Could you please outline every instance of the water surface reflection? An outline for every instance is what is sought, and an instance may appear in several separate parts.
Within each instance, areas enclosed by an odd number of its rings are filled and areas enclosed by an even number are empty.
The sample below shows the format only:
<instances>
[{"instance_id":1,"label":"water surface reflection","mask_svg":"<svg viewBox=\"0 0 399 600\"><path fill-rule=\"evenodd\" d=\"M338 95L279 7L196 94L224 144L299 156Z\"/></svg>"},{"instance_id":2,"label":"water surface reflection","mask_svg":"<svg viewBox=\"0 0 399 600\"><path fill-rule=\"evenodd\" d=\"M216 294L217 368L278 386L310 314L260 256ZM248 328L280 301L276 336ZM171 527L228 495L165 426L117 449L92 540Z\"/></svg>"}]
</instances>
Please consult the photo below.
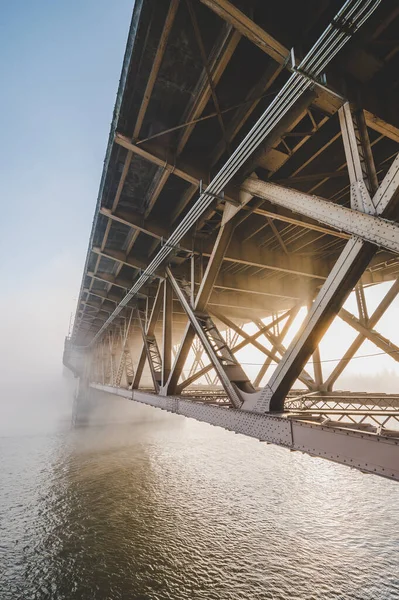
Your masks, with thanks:
<instances>
[{"instance_id":1,"label":"water surface reflection","mask_svg":"<svg viewBox=\"0 0 399 600\"><path fill-rule=\"evenodd\" d=\"M0 437L1 482L0 503L0 578L3 600L53 598L58 600L181 599L351 598L356 599L399 598L398 564L399 536L399 517L395 508L399 500L399 486L395 483L281 449L199 423L148 409L151 419L133 424L86 428L55 435Z\"/></svg>"}]
</instances>

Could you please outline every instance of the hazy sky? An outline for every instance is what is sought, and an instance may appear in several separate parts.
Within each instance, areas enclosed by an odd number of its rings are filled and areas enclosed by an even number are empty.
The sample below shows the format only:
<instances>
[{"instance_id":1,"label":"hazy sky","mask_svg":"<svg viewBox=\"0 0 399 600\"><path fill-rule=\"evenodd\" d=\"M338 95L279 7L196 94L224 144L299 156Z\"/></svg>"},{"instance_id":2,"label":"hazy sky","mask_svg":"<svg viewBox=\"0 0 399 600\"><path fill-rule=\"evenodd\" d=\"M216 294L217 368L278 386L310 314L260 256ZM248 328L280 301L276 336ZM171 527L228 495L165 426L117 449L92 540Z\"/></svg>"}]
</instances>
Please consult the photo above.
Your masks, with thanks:
<instances>
[{"instance_id":1,"label":"hazy sky","mask_svg":"<svg viewBox=\"0 0 399 600\"><path fill-rule=\"evenodd\" d=\"M50 365L60 364L64 336L67 331L70 311L74 309L81 278L116 93L134 0L71 0L65 1L43 0L16 0L2 4L0 26L0 75L2 86L0 98L0 125L2 136L0 151L0 178L2 209L0 244L1 250L2 311L1 365L7 375L23 351L22 370L25 375L41 377Z\"/></svg>"},{"instance_id":2,"label":"hazy sky","mask_svg":"<svg viewBox=\"0 0 399 600\"><path fill-rule=\"evenodd\" d=\"M0 298L1 320L0 351L1 379L4 391L13 382L32 390L37 382L58 377L62 371L61 361L64 337L67 332L70 312L75 308L102 168L107 140L134 0L67 0L15 0L2 3L0 70L2 89L0 97L0 126L2 134L0 149L0 177L2 212L0 239L2 293ZM330 333L324 345L329 358L334 358L353 337L346 325ZM385 368L397 369L393 359L355 360L351 371L366 374L379 372ZM384 320L380 328L386 335L392 332L392 317ZM372 344L363 346L359 354L378 352ZM374 304L380 292L372 292Z\"/></svg>"},{"instance_id":3,"label":"hazy sky","mask_svg":"<svg viewBox=\"0 0 399 600\"><path fill-rule=\"evenodd\" d=\"M2 3L0 25L0 78L2 91L0 95L0 126L2 141L0 145L0 194L3 215L0 224L1 273L2 293L0 297L0 425L13 424L16 416L34 420L39 401L43 412L55 411L56 397L59 393L62 370L62 350L71 311L75 309L112 115L134 0L59 0L15 0Z\"/></svg>"}]
</instances>

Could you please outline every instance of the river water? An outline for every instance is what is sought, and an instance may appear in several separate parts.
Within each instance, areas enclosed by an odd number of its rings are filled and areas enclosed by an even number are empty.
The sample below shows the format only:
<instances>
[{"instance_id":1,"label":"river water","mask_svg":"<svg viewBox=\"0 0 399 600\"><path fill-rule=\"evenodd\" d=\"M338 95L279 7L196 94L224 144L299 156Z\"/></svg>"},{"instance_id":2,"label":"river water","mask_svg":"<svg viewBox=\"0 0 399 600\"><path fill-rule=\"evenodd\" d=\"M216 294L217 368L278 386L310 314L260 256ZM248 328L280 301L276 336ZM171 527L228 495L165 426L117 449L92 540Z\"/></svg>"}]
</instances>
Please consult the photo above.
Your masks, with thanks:
<instances>
[{"instance_id":1,"label":"river water","mask_svg":"<svg viewBox=\"0 0 399 600\"><path fill-rule=\"evenodd\" d=\"M0 600L77 600L284 599L399 599L399 484L324 461L265 444L197 422L131 403L119 423L104 425L104 421L77 429L56 423L39 431L0 432Z\"/></svg>"}]
</instances>

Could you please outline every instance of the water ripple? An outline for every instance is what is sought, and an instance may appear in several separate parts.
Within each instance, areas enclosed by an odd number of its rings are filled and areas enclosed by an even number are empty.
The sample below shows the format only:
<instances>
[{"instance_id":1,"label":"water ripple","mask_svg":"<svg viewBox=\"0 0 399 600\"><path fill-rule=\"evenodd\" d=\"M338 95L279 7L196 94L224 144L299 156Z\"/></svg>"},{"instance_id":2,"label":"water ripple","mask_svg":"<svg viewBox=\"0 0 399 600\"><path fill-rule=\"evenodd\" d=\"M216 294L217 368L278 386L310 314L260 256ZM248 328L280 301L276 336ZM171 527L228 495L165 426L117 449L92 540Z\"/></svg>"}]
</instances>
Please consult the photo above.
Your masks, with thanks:
<instances>
[{"instance_id":1,"label":"water ripple","mask_svg":"<svg viewBox=\"0 0 399 600\"><path fill-rule=\"evenodd\" d=\"M399 599L398 553L399 549L399 484L258 442L169 414L161 419L127 426L85 429L53 435L0 438L0 600L125 600L195 600L336 599Z\"/></svg>"}]
</instances>

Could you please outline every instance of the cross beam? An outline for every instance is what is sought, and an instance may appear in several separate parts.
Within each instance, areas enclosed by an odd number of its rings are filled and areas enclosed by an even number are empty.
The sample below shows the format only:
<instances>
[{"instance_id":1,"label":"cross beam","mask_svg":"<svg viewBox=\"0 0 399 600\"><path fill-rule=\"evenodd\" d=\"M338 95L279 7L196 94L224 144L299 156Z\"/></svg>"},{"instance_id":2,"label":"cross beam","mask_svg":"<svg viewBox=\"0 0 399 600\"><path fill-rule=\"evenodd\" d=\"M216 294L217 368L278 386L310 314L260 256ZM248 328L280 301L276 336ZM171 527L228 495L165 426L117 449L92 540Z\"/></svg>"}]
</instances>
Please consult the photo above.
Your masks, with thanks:
<instances>
[{"instance_id":1,"label":"cross beam","mask_svg":"<svg viewBox=\"0 0 399 600\"><path fill-rule=\"evenodd\" d=\"M399 224L380 217L383 212L382 208L394 203L399 189L399 154L391 166L381 185L375 195L370 201L375 211L375 215L362 212L336 204L318 197L272 183L250 178L245 181L242 187L246 191L258 197L318 221L339 230L360 238L366 242L370 242L395 253L399 253ZM361 183L362 195L371 198ZM357 180L353 184L356 188L360 187Z\"/></svg>"}]
</instances>

